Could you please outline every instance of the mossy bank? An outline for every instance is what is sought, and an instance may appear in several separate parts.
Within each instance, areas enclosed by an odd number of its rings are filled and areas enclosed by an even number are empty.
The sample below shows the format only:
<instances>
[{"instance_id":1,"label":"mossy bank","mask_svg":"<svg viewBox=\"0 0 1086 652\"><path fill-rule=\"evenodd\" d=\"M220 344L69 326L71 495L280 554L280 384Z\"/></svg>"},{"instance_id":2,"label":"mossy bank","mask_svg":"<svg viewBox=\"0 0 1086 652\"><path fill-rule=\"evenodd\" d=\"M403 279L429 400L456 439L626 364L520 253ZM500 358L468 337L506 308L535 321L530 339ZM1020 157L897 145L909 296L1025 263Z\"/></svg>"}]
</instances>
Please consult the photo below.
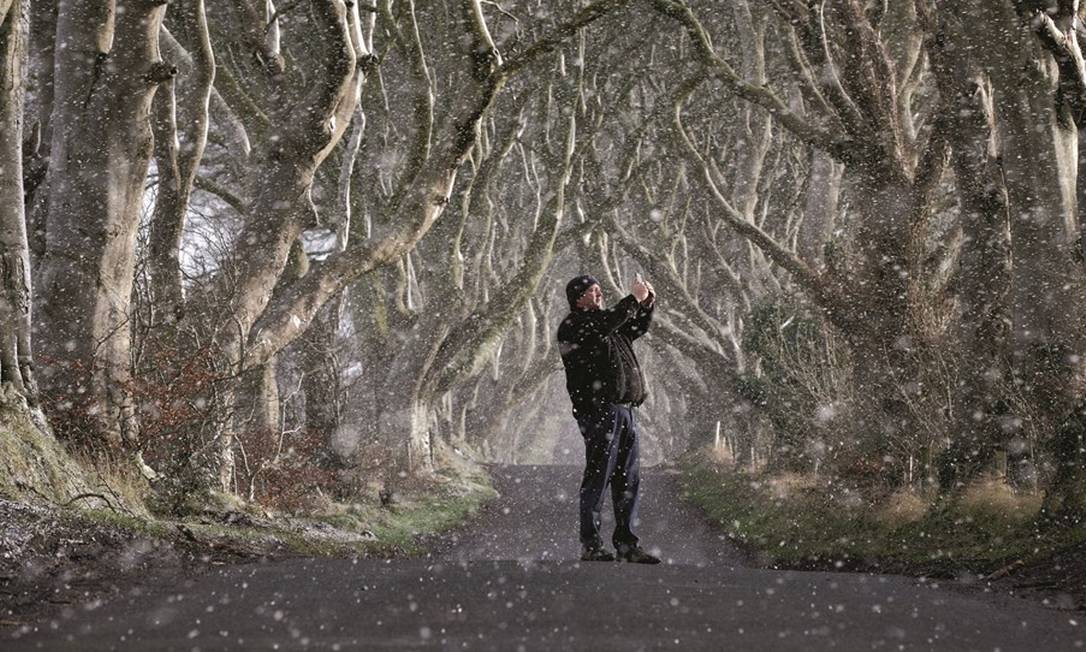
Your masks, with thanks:
<instances>
[{"instance_id":1,"label":"mossy bank","mask_svg":"<svg viewBox=\"0 0 1086 652\"><path fill-rule=\"evenodd\" d=\"M43 501L63 504L82 494L90 492L93 484L83 469L51 434L44 417L39 410L28 408L20 397L10 395L6 386L0 392L0 497L16 500Z\"/></svg>"}]
</instances>

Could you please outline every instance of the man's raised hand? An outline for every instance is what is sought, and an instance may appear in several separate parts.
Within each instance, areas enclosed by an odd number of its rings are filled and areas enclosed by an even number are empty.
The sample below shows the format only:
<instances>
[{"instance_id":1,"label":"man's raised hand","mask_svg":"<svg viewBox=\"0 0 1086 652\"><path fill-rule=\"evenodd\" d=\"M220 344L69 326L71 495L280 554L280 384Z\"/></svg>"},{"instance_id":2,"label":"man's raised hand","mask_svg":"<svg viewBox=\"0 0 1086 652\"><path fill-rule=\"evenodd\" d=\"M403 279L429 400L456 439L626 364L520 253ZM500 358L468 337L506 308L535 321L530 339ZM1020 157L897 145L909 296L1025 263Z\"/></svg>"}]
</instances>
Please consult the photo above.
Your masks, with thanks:
<instances>
[{"instance_id":1,"label":"man's raised hand","mask_svg":"<svg viewBox=\"0 0 1086 652\"><path fill-rule=\"evenodd\" d=\"M644 302L649 297L651 290L649 285L644 281L639 276L633 281L631 292L634 295L638 302Z\"/></svg>"},{"instance_id":2,"label":"man's raised hand","mask_svg":"<svg viewBox=\"0 0 1086 652\"><path fill-rule=\"evenodd\" d=\"M642 281L648 291L648 295L647 299L642 301L646 307L650 307L654 304L656 296L655 290L651 283L647 281Z\"/></svg>"}]
</instances>

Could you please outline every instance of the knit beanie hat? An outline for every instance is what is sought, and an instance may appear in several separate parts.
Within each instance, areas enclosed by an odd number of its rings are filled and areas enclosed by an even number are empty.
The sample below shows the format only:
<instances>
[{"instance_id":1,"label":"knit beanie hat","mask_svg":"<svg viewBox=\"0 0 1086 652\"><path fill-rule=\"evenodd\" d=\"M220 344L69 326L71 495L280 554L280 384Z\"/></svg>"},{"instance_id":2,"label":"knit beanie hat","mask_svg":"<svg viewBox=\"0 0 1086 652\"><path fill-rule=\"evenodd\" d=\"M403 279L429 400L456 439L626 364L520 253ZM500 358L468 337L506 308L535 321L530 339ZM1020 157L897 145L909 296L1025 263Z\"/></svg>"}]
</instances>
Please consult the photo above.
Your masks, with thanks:
<instances>
[{"instance_id":1,"label":"knit beanie hat","mask_svg":"<svg viewBox=\"0 0 1086 652\"><path fill-rule=\"evenodd\" d=\"M581 275L571 280L566 287L566 295L571 309L575 308L576 303L587 290L594 285L598 284L598 280L589 275Z\"/></svg>"}]
</instances>

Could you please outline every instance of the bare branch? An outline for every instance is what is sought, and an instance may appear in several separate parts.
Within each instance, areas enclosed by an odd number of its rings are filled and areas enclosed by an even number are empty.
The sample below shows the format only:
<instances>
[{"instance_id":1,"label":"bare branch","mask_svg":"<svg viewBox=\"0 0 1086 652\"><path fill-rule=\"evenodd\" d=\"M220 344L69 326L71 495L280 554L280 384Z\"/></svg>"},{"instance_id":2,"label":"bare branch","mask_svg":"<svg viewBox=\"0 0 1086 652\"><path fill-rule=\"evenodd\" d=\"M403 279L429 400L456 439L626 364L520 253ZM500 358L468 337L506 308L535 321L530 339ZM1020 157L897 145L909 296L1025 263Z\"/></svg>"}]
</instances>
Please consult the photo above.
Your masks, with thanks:
<instances>
[{"instance_id":1,"label":"bare branch","mask_svg":"<svg viewBox=\"0 0 1086 652\"><path fill-rule=\"evenodd\" d=\"M489 75L493 67L501 67L502 59L492 38L479 0L463 0L466 10L470 17L470 22L476 43L474 55L476 60L476 75Z\"/></svg>"},{"instance_id":2,"label":"bare branch","mask_svg":"<svg viewBox=\"0 0 1086 652\"><path fill-rule=\"evenodd\" d=\"M704 179L711 194L716 200L717 205L723 209L723 218L732 228L762 249L772 259L794 275L801 284L811 289L821 288L822 283L817 274L800 259L775 241L771 236L749 221L736 209L732 205L719 189L709 164L702 156L690 139L682 123L682 106L686 97L679 95L674 104L673 125L693 164L702 170ZM687 83L687 95L694 90L696 84Z\"/></svg>"},{"instance_id":3,"label":"bare branch","mask_svg":"<svg viewBox=\"0 0 1086 652\"><path fill-rule=\"evenodd\" d=\"M613 12L629 4L630 0L598 0L579 11L572 20L557 26L547 36L543 37L528 47L522 52L506 60L500 69L500 74L506 77L513 75L538 58L553 51L558 47L568 38L600 18Z\"/></svg>"},{"instance_id":4,"label":"bare branch","mask_svg":"<svg viewBox=\"0 0 1086 652\"><path fill-rule=\"evenodd\" d=\"M554 256L556 240L565 214L566 192L573 166L573 158L576 142L576 114L571 111L567 135L564 161L561 173L555 182L556 190L550 208L540 220L531 236L523 258L515 275L485 304L476 309L466 321L472 328L461 329L443 346L438 358L437 377L431 380L438 393L448 389L456 379L464 374L470 376L476 373L490 344L498 338L515 316L531 298Z\"/></svg>"},{"instance_id":5,"label":"bare branch","mask_svg":"<svg viewBox=\"0 0 1086 652\"><path fill-rule=\"evenodd\" d=\"M741 78L728 62L717 54L704 27L686 4L669 0L652 0L658 12L679 22L686 30L693 42L699 58L713 77L721 80L739 96L764 108L787 129L803 141L825 150L838 157L846 156L850 147L848 139L842 134L824 130L814 126L789 109L785 102L766 86L757 86Z\"/></svg>"}]
</instances>

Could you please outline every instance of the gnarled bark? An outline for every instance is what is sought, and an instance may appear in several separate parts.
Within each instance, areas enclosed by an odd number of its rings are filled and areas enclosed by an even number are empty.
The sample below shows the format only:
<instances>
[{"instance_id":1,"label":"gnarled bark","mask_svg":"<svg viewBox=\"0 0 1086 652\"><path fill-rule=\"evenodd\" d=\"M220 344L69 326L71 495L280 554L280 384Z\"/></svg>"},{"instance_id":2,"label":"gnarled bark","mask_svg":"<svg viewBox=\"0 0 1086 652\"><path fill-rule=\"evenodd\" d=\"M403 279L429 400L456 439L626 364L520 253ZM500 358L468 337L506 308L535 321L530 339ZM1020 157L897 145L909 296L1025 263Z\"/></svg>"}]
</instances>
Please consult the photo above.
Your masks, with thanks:
<instances>
[{"instance_id":1,"label":"gnarled bark","mask_svg":"<svg viewBox=\"0 0 1086 652\"><path fill-rule=\"evenodd\" d=\"M28 5L27 0L9 0L0 4L0 382L4 387L4 394L21 396L30 404L36 403L37 396L30 337L31 283L29 250L24 216L22 151L24 82L26 73Z\"/></svg>"},{"instance_id":2,"label":"gnarled bark","mask_svg":"<svg viewBox=\"0 0 1086 652\"><path fill-rule=\"evenodd\" d=\"M66 47L57 49L45 245L35 320L39 351L48 366L41 378L49 411L60 436L84 435L92 445L134 445L138 436L130 386L131 293L135 252L135 240L152 143L150 120L151 103L158 85L170 79L175 71L158 56L158 31L166 7L136 0L105 4L86 0L64 0L59 7L56 39Z\"/></svg>"}]
</instances>

